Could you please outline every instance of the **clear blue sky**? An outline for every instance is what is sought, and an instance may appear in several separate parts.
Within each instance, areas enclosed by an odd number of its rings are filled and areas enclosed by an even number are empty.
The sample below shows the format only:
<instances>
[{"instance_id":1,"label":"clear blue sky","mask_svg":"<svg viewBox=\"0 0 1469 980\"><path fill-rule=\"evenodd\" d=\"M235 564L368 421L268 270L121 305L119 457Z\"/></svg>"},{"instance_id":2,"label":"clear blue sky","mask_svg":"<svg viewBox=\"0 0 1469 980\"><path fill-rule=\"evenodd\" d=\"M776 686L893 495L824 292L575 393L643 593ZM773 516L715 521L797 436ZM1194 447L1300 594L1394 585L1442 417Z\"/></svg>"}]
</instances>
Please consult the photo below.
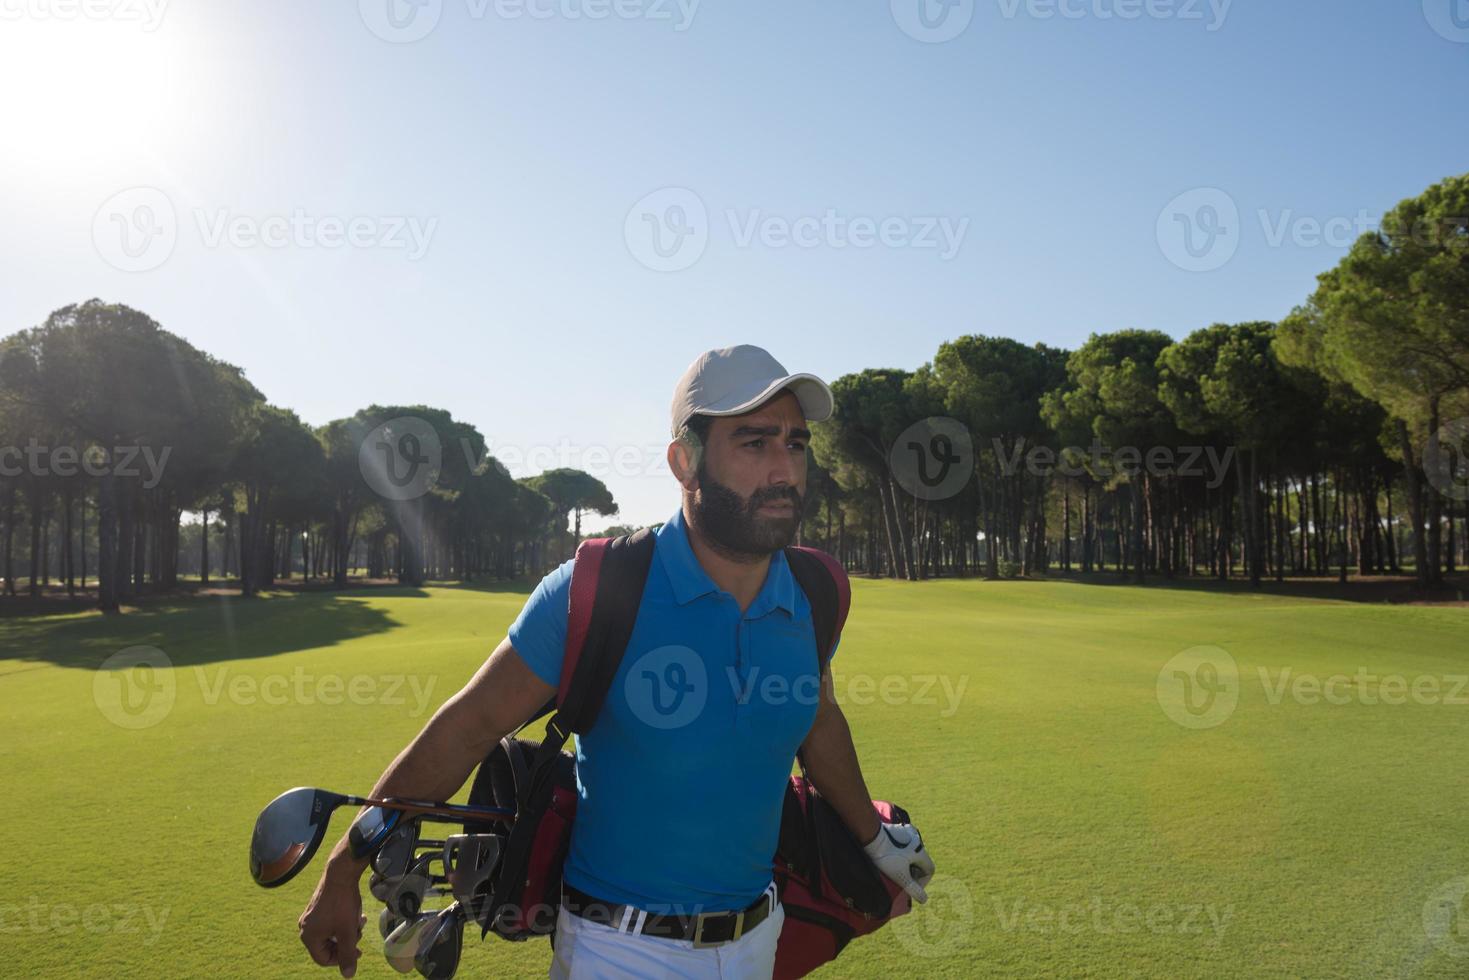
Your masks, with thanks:
<instances>
[{"instance_id":1,"label":"clear blue sky","mask_svg":"<svg viewBox=\"0 0 1469 980\"><path fill-rule=\"evenodd\" d=\"M789 367L832 378L870 366L917 367L946 339L975 331L1074 347L1091 332L1142 326L1179 336L1212 322L1278 318L1303 299L1345 247L1314 241L1309 221L1376 219L1399 200L1469 166L1469 129L1457 107L1469 85L1469 3L1452 18L1448 0L1384 2L1156 0L1126 20L1127 0L1072 0L1049 18L1041 0L988 0L948 12L971 21L943 44L910 37L918 2L700 2L618 0L625 15L591 20L599 0L525 0L550 17L531 17L517 0L391 0L405 29L434 28L414 43L385 42L387 0L179 2L112 0L114 19L63 19L54 0L6 0L0 12L0 214L0 331L26 328L63 304L95 296L136 306L203 349L241 366L267 397L318 424L371 403L433 403L477 424L495 446L649 447L661 459L672 383L700 350L747 341L765 346ZM1219 188L1239 212L1231 258L1208 271L1188 271L1169 259L1170 201L1198 188ZM704 251L678 272L648 269L635 203L664 187L691 190L703 208ZM136 217L138 187L157 189L174 212L172 251L143 272L117 269L118 221ZM213 238L221 218L249 231L296 212L313 222L366 217L361 245L327 245L293 231L282 246ZM820 233L811 248L779 243L780 224L830 212L843 221L896 219L891 246ZM671 476L605 474L629 521L661 521L678 503ZM910 244L936 218L965 229L956 254ZM393 226L401 216L428 233L417 258ZM654 199L656 215L687 198L680 190Z\"/></svg>"}]
</instances>

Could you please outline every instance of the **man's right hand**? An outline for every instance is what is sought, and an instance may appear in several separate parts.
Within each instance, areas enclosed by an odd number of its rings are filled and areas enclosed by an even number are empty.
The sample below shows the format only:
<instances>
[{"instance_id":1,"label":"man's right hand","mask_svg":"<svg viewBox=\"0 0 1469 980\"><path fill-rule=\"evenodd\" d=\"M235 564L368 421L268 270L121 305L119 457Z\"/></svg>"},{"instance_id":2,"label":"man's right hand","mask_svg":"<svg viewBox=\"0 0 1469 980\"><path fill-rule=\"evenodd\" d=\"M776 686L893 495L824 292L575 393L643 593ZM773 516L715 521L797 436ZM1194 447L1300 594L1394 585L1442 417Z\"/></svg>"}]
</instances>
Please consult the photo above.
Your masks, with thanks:
<instances>
[{"instance_id":1,"label":"man's right hand","mask_svg":"<svg viewBox=\"0 0 1469 980\"><path fill-rule=\"evenodd\" d=\"M312 958L319 966L338 966L342 977L349 978L354 975L357 961L361 954L358 946L366 921L361 909L360 876L344 874L329 867L321 877L316 890L298 921L301 940Z\"/></svg>"},{"instance_id":2,"label":"man's right hand","mask_svg":"<svg viewBox=\"0 0 1469 980\"><path fill-rule=\"evenodd\" d=\"M519 728L539 708L555 695L557 689L538 678L506 637L465 686L443 704L372 789L373 798L450 799L504 735ZM370 866L370 860L351 858L348 832L337 843L313 896L298 921L301 940L317 965L339 967L342 977L352 977L361 951L356 947L367 920L362 913L360 883L362 875Z\"/></svg>"}]
</instances>

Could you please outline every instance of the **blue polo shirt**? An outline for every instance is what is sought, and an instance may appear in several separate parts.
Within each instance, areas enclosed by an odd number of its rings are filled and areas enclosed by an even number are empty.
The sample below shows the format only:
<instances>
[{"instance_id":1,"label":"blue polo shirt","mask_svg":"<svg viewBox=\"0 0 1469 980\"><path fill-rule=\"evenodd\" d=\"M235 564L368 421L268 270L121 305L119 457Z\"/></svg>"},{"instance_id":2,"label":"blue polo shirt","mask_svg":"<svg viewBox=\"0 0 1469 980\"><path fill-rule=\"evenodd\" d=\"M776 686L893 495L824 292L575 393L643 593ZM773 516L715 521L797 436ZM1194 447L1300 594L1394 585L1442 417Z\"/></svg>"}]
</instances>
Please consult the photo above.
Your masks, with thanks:
<instances>
[{"instance_id":1,"label":"blue polo shirt","mask_svg":"<svg viewBox=\"0 0 1469 980\"><path fill-rule=\"evenodd\" d=\"M596 722L587 734L574 737L579 799L564 876L570 884L601 899L665 913L738 909L752 903L770 882L785 786L797 751L816 716L819 687L810 604L794 578L782 551L773 553L761 591L742 614L736 599L713 582L692 552L681 508L656 531L654 555L631 639ZM572 559L545 575L508 631L511 644L540 679L556 686L563 659Z\"/></svg>"}]
</instances>

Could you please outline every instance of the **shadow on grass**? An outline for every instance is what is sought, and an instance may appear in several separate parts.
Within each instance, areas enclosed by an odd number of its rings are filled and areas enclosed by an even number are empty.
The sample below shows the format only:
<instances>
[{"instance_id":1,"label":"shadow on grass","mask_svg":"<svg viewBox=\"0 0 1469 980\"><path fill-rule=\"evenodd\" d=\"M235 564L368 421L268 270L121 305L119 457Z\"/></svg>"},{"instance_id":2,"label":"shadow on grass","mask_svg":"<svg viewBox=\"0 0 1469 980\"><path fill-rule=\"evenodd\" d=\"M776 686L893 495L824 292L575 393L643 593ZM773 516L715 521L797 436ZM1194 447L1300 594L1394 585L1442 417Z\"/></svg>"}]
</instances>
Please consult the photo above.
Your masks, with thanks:
<instances>
[{"instance_id":1,"label":"shadow on grass","mask_svg":"<svg viewBox=\"0 0 1469 980\"><path fill-rule=\"evenodd\" d=\"M338 593L274 593L252 599L223 595L188 597L172 596L144 601L117 617L91 611L64 617L52 615L0 619L0 655L11 660L93 670L118 651L134 646L154 646L163 652L176 667L269 656L331 645L397 628L401 623L361 599L378 595L423 595L420 590L385 589ZM11 665L0 669L0 676L28 668Z\"/></svg>"},{"instance_id":2,"label":"shadow on grass","mask_svg":"<svg viewBox=\"0 0 1469 980\"><path fill-rule=\"evenodd\" d=\"M0 601L0 659L94 670L118 651L134 646L152 646L164 652L176 667L275 655L331 645L397 628L401 624L366 600L378 598L430 598L433 590L526 595L536 586L532 580L483 580L470 582L429 582L423 588L384 581L356 581L339 591L322 584L283 583L283 587L246 600L228 585L205 588L184 586L167 594L140 597L124 606L122 615L104 616L95 610L95 590L70 600L61 592L32 601L22 596ZM31 668L14 665L0 669L0 676Z\"/></svg>"}]
</instances>

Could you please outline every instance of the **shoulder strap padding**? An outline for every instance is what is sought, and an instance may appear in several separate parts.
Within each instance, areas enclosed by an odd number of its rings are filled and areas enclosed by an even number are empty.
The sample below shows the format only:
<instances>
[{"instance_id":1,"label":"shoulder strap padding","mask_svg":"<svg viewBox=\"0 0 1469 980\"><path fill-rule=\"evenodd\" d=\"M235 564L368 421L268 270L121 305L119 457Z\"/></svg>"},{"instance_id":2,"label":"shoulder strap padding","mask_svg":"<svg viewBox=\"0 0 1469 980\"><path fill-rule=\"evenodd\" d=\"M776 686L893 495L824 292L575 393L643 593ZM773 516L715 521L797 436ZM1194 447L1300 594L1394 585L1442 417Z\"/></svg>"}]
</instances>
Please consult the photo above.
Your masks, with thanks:
<instances>
[{"instance_id":1,"label":"shoulder strap padding","mask_svg":"<svg viewBox=\"0 0 1469 980\"><path fill-rule=\"evenodd\" d=\"M626 536L583 540L577 551L572 573L565 652L557 698L558 714L564 719L566 731L585 732L593 725L631 637L656 542L655 527L645 528Z\"/></svg>"},{"instance_id":2,"label":"shoulder strap padding","mask_svg":"<svg viewBox=\"0 0 1469 980\"><path fill-rule=\"evenodd\" d=\"M785 549L788 564L811 605L813 624L816 635L820 668L824 670L844 626L850 604L850 583L845 571L834 557L819 549L803 546L790 546Z\"/></svg>"}]
</instances>

